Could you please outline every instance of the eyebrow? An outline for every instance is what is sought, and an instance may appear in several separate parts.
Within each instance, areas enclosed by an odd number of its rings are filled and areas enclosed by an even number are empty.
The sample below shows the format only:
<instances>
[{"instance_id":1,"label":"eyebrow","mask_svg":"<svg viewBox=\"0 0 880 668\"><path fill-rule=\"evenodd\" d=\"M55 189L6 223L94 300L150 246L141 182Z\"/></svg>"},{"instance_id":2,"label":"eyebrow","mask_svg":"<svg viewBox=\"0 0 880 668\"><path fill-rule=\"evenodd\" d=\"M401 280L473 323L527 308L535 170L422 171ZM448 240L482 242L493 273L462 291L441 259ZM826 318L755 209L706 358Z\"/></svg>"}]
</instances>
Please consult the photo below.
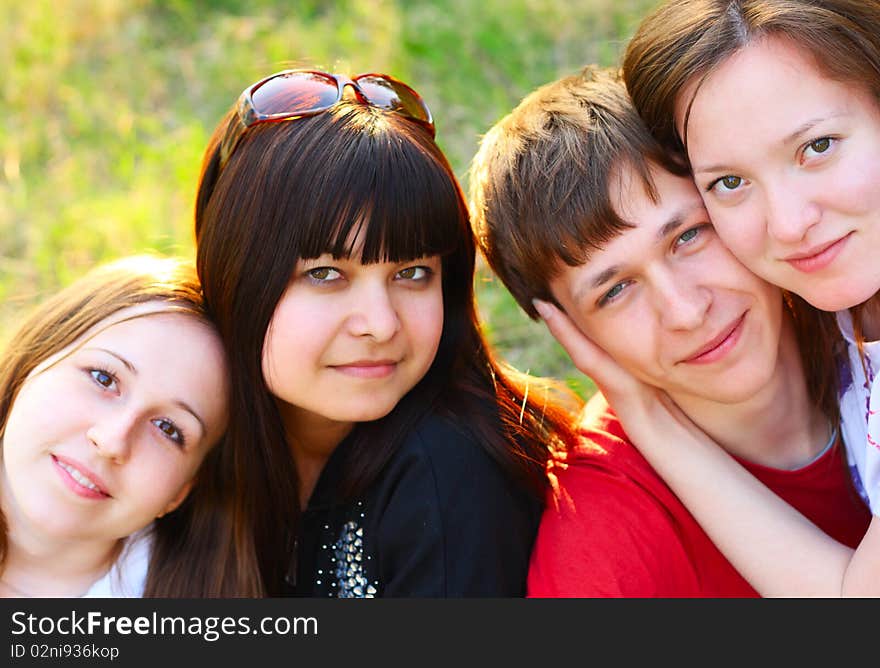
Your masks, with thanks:
<instances>
[{"instance_id":1,"label":"eyebrow","mask_svg":"<svg viewBox=\"0 0 880 668\"><path fill-rule=\"evenodd\" d=\"M692 216L695 211L704 207L701 201L689 207L684 207L673 214L657 231L655 235L655 243L659 243L683 226ZM625 268L626 264L616 264L608 267L582 283L575 292L574 296L576 301L580 301L586 292L596 289L609 282Z\"/></svg>"},{"instance_id":2,"label":"eyebrow","mask_svg":"<svg viewBox=\"0 0 880 668\"><path fill-rule=\"evenodd\" d=\"M803 134L810 130L815 126L823 122L842 116L847 114L843 111L836 111L828 115L812 119L807 121L790 134L783 139L782 144L787 144L793 141Z\"/></svg>"},{"instance_id":3,"label":"eyebrow","mask_svg":"<svg viewBox=\"0 0 880 668\"><path fill-rule=\"evenodd\" d=\"M813 118L805 122L785 137L779 143L780 147L791 143L816 126L823 122L846 115L846 111L835 111L825 116ZM709 173L726 171L730 168L724 164L715 164L705 167L693 168L693 173Z\"/></svg>"},{"instance_id":4,"label":"eyebrow","mask_svg":"<svg viewBox=\"0 0 880 668\"><path fill-rule=\"evenodd\" d=\"M176 399L171 402L189 413L197 420L201 428L203 435L208 433L205 423L196 411L188 404L184 400ZM94 349L108 354L116 359L126 367L132 374L137 375L139 370L128 360L117 353L111 350L105 348L95 347Z\"/></svg>"}]
</instances>

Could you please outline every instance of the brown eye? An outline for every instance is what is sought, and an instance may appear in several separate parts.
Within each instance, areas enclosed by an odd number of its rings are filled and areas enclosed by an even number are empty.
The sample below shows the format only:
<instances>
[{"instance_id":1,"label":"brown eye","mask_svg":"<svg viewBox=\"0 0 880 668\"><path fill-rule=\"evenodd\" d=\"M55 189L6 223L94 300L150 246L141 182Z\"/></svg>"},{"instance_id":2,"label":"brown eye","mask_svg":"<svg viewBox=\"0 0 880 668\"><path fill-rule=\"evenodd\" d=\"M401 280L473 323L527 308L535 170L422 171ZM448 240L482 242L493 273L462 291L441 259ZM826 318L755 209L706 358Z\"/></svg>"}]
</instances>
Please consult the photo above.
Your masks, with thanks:
<instances>
[{"instance_id":1,"label":"brown eye","mask_svg":"<svg viewBox=\"0 0 880 668\"><path fill-rule=\"evenodd\" d=\"M739 187L742 183L742 179L741 177L729 175L721 178L719 182L724 188L730 190L734 190Z\"/></svg>"},{"instance_id":2,"label":"brown eye","mask_svg":"<svg viewBox=\"0 0 880 668\"><path fill-rule=\"evenodd\" d=\"M111 389L115 383L115 379L113 375L100 369L90 369L89 373L96 383L106 389Z\"/></svg>"},{"instance_id":3,"label":"brown eye","mask_svg":"<svg viewBox=\"0 0 880 668\"><path fill-rule=\"evenodd\" d=\"M831 144L831 139L828 137L823 137L813 141L808 144L808 148L815 152L820 154L826 152L830 148Z\"/></svg>"},{"instance_id":4,"label":"brown eye","mask_svg":"<svg viewBox=\"0 0 880 668\"><path fill-rule=\"evenodd\" d=\"M341 278L341 274L338 270L331 267L317 267L307 271L306 274L310 280L316 283L320 283L331 282Z\"/></svg>"},{"instance_id":5,"label":"brown eye","mask_svg":"<svg viewBox=\"0 0 880 668\"><path fill-rule=\"evenodd\" d=\"M428 267L420 266L411 266L413 267L408 267L399 271L397 275L400 278L406 280L424 280L429 276L431 271Z\"/></svg>"},{"instance_id":6,"label":"brown eye","mask_svg":"<svg viewBox=\"0 0 880 668\"><path fill-rule=\"evenodd\" d=\"M184 443L184 437L181 431L168 419L156 419L151 422L161 431L164 436L178 445L182 446Z\"/></svg>"}]
</instances>

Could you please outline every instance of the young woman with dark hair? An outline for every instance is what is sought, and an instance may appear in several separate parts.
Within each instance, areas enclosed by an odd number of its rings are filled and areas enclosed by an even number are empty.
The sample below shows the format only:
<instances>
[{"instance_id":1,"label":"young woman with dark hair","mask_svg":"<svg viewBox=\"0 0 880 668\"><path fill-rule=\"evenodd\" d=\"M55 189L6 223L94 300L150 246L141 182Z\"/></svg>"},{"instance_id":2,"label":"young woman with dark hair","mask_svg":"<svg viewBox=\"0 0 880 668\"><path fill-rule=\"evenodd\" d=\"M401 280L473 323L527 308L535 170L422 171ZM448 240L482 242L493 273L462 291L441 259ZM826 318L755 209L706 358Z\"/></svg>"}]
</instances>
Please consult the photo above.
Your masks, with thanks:
<instances>
[{"instance_id":1,"label":"young woman with dark hair","mask_svg":"<svg viewBox=\"0 0 880 668\"><path fill-rule=\"evenodd\" d=\"M480 329L474 299L475 246L463 193L450 165L435 142L432 116L416 91L388 75L372 74L349 78L321 72L288 69L248 87L217 128L206 151L196 205L197 266L209 308L224 339L232 370L232 414L228 431L236 476L237 512L251 530L267 594L311 596L523 596L527 566L546 488L545 465L550 453L570 437L563 387L518 373L496 361Z\"/></svg>"}]
</instances>

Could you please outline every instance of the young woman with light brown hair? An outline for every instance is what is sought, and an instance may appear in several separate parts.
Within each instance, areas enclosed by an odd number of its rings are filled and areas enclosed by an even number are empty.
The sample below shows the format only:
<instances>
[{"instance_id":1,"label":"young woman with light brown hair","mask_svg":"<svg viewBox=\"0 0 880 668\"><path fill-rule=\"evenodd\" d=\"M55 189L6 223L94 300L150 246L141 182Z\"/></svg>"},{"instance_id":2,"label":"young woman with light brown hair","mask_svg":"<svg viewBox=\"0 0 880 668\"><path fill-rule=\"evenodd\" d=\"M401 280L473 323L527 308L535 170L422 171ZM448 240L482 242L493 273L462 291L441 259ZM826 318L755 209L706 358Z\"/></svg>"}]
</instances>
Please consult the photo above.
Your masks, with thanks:
<instances>
[{"instance_id":1,"label":"young woman with light brown hair","mask_svg":"<svg viewBox=\"0 0 880 668\"><path fill-rule=\"evenodd\" d=\"M2 446L3 483L0 496L0 592L4 596L134 596L163 597L257 596L261 592L255 568L248 569L250 545L237 552L224 483L222 438L227 418L227 367L218 335L205 313L201 291L193 265L176 259L137 255L97 267L37 307L13 335L0 363L0 442Z\"/></svg>"}]
</instances>

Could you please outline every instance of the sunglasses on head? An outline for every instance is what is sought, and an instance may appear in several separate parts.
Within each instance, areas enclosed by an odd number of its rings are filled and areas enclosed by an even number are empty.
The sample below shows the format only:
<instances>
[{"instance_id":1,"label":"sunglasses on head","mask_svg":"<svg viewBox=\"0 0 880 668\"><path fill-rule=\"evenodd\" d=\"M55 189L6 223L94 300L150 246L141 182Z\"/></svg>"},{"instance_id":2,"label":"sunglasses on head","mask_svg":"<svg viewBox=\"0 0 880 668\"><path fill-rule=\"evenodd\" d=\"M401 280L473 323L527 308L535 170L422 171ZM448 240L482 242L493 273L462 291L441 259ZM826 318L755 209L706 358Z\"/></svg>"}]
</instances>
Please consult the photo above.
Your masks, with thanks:
<instances>
[{"instance_id":1,"label":"sunglasses on head","mask_svg":"<svg viewBox=\"0 0 880 668\"><path fill-rule=\"evenodd\" d=\"M352 87L358 100L369 105L400 115L426 128L434 138L435 130L431 112L419 94L406 84L386 74L368 73L350 77L315 70L293 69L275 73L246 88L240 96L237 107L238 123L235 130L228 131L220 146L220 169L225 165L246 130L257 123L291 120L316 115L329 109L341 101L346 86Z\"/></svg>"}]
</instances>

